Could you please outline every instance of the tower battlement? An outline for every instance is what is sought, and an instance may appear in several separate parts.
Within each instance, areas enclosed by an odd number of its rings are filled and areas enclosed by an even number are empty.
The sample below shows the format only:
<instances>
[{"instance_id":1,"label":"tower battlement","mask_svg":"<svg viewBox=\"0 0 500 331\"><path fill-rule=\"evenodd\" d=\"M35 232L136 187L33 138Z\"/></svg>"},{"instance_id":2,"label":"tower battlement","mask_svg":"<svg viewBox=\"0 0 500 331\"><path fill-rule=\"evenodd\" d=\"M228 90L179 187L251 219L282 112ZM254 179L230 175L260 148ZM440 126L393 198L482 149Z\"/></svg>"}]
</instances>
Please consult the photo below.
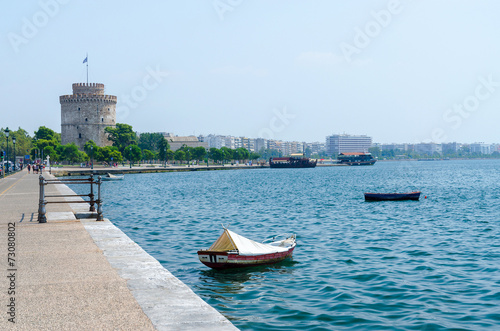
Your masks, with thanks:
<instances>
[{"instance_id":1,"label":"tower battlement","mask_svg":"<svg viewBox=\"0 0 500 331\"><path fill-rule=\"evenodd\" d=\"M117 97L113 95L104 95L104 84L98 83L72 83L73 94L69 95L62 95L59 97L61 106L61 135L62 143L65 144L73 142L82 149L87 141L92 140L100 147L111 145L111 141L107 140L108 134L103 130L107 127L115 127L116 123L116 111Z\"/></svg>"},{"instance_id":2,"label":"tower battlement","mask_svg":"<svg viewBox=\"0 0 500 331\"><path fill-rule=\"evenodd\" d=\"M98 83L74 83L73 85L72 83L73 94L95 94L104 95L104 84Z\"/></svg>"},{"instance_id":3,"label":"tower battlement","mask_svg":"<svg viewBox=\"0 0 500 331\"><path fill-rule=\"evenodd\" d=\"M71 102L92 101L99 101L107 103L116 103L117 101L117 97L112 95L87 94L82 94L78 93L80 94L64 95L60 96L60 103L67 102Z\"/></svg>"}]
</instances>

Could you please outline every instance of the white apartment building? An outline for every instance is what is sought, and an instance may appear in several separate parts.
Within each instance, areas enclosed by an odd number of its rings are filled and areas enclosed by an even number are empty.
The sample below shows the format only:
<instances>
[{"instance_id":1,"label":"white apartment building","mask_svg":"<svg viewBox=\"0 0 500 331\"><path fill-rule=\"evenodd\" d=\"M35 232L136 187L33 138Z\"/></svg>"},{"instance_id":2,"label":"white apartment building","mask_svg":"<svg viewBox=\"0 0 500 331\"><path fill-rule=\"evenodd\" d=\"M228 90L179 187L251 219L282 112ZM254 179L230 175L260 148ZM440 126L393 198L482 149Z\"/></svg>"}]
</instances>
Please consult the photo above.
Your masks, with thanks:
<instances>
[{"instance_id":1,"label":"white apartment building","mask_svg":"<svg viewBox=\"0 0 500 331\"><path fill-rule=\"evenodd\" d=\"M334 134L326 137L326 151L327 155L334 156L338 155L339 153L354 152L368 152L368 150L372 144L372 138L365 135L356 135L338 134Z\"/></svg>"}]
</instances>

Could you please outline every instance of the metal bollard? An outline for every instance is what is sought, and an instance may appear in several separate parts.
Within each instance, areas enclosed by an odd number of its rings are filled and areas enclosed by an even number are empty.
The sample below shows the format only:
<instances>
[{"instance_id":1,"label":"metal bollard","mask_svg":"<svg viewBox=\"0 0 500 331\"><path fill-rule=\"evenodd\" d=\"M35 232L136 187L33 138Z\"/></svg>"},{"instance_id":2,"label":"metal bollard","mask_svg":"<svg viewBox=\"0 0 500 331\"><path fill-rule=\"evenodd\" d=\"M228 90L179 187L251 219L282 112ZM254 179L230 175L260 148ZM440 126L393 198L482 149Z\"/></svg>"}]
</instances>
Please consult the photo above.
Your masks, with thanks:
<instances>
[{"instance_id":1,"label":"metal bollard","mask_svg":"<svg viewBox=\"0 0 500 331\"><path fill-rule=\"evenodd\" d=\"M89 211L94 212L95 210L95 208L94 203L95 203L93 191L93 185L94 183L93 174L90 174L90 195L89 193L90 201L90 206Z\"/></svg>"},{"instance_id":2,"label":"metal bollard","mask_svg":"<svg viewBox=\"0 0 500 331\"><path fill-rule=\"evenodd\" d=\"M97 202L98 206L97 211L97 217L96 221L103 221L102 208L101 188L101 182L102 184L101 178L103 177L99 176L98 177L97 185L98 187L98 198Z\"/></svg>"},{"instance_id":3,"label":"metal bollard","mask_svg":"<svg viewBox=\"0 0 500 331\"><path fill-rule=\"evenodd\" d=\"M45 223L47 222L46 213L46 207L45 209L46 202L45 198L44 187L46 184L44 177L41 174L39 177L39 201L38 218L38 222L41 223Z\"/></svg>"}]
</instances>

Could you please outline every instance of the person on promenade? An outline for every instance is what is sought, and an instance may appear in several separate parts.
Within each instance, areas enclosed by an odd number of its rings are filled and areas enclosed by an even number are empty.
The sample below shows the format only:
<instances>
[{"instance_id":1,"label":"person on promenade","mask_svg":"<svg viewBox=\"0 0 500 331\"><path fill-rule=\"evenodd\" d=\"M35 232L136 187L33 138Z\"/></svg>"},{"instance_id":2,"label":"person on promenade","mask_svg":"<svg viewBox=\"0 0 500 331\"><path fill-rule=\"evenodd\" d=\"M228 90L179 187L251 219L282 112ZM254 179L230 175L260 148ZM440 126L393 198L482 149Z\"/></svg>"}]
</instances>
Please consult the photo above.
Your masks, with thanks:
<instances>
[{"instance_id":1,"label":"person on promenade","mask_svg":"<svg viewBox=\"0 0 500 331\"><path fill-rule=\"evenodd\" d=\"M34 164L33 167L33 172L34 174L38 174L38 169L37 164Z\"/></svg>"},{"instance_id":2,"label":"person on promenade","mask_svg":"<svg viewBox=\"0 0 500 331\"><path fill-rule=\"evenodd\" d=\"M29 163L27 167L28 173L29 175L31 168L30 164Z\"/></svg>"}]
</instances>

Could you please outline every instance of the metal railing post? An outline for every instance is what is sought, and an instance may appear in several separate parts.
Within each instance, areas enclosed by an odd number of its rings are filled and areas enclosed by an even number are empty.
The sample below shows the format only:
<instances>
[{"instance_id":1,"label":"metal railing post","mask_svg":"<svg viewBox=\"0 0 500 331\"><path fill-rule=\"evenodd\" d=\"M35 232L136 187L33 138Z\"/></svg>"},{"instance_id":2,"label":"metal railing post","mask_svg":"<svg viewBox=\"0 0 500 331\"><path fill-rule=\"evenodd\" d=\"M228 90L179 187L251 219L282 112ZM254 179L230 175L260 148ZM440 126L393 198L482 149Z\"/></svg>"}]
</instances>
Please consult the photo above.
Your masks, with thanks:
<instances>
[{"instance_id":1,"label":"metal railing post","mask_svg":"<svg viewBox=\"0 0 500 331\"><path fill-rule=\"evenodd\" d=\"M44 186L46 185L44 177L41 174L39 177L39 201L38 218L38 222L41 223L45 223L47 222L46 213L46 209L45 207L46 203L45 199Z\"/></svg>"},{"instance_id":2,"label":"metal railing post","mask_svg":"<svg viewBox=\"0 0 500 331\"><path fill-rule=\"evenodd\" d=\"M99 176L98 177L97 183L98 189L98 196L97 205L98 203L97 212L97 217L96 221L103 221L102 208L101 188L101 182L102 184L101 178L103 177Z\"/></svg>"},{"instance_id":3,"label":"metal railing post","mask_svg":"<svg viewBox=\"0 0 500 331\"><path fill-rule=\"evenodd\" d=\"M90 200L90 206L89 211L94 212L95 210L94 203L95 203L93 191L93 186L94 182L93 178L93 174L90 174L90 195L89 193Z\"/></svg>"}]
</instances>

